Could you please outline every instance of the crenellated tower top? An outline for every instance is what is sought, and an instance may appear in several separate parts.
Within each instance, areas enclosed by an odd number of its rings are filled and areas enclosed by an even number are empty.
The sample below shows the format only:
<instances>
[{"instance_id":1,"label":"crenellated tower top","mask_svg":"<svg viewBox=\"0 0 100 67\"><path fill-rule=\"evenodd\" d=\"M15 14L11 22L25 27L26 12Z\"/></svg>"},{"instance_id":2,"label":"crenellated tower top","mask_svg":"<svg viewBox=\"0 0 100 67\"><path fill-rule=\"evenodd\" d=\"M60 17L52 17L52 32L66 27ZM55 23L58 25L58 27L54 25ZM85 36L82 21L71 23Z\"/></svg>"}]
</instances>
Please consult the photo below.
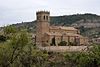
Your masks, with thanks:
<instances>
[{"instance_id":1,"label":"crenellated tower top","mask_svg":"<svg viewBox=\"0 0 100 67\"><path fill-rule=\"evenodd\" d=\"M36 13L37 17L37 21L42 22L49 22L50 20L50 12L48 11L37 11Z\"/></svg>"},{"instance_id":2,"label":"crenellated tower top","mask_svg":"<svg viewBox=\"0 0 100 67\"><path fill-rule=\"evenodd\" d=\"M50 12L48 11L38 11L36 12L37 16L39 14L50 14Z\"/></svg>"}]
</instances>

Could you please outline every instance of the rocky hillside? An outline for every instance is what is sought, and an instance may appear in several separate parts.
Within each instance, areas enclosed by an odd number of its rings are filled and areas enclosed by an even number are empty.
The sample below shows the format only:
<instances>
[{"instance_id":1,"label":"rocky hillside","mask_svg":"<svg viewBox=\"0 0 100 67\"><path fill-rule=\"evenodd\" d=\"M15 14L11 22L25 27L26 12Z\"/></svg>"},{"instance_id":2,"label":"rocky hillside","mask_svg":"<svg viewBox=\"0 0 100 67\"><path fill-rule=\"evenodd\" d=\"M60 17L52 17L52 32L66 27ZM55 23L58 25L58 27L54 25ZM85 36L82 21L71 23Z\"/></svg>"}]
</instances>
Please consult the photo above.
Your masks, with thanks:
<instances>
[{"instance_id":1,"label":"rocky hillside","mask_svg":"<svg viewBox=\"0 0 100 67\"><path fill-rule=\"evenodd\" d=\"M80 14L72 15L58 16L51 16L51 19L50 24L53 25L69 26L73 26L79 29L80 29L81 33L81 34L89 36L94 35L93 37L95 37L95 35L98 36L96 35L100 35L99 32L100 34L99 28L100 30L100 16L99 16L95 14L91 14L88 13L84 14ZM16 24L12 24L15 26L19 28L27 28L29 32L35 32L36 25L36 21L31 21L33 22L24 22Z\"/></svg>"}]
</instances>

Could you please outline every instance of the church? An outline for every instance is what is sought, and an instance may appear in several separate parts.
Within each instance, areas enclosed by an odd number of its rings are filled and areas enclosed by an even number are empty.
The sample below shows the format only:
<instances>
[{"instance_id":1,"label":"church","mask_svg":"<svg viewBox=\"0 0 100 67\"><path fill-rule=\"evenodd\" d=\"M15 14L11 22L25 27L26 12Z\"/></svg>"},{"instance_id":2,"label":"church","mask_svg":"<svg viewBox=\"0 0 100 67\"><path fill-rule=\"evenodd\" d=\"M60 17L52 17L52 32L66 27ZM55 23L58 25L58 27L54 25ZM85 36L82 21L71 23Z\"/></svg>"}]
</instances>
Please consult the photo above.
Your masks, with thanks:
<instances>
[{"instance_id":1,"label":"church","mask_svg":"<svg viewBox=\"0 0 100 67\"><path fill-rule=\"evenodd\" d=\"M88 38L81 35L80 34L79 30L73 27L61 26L57 26L51 25L50 27L50 12L46 11L40 11L36 12L36 18L37 16L36 23L36 43L38 46L61 46L60 44L62 43L60 42L65 43L65 45L61 45L63 46L66 46L71 45L76 46L87 45L88 43Z\"/></svg>"}]
</instances>

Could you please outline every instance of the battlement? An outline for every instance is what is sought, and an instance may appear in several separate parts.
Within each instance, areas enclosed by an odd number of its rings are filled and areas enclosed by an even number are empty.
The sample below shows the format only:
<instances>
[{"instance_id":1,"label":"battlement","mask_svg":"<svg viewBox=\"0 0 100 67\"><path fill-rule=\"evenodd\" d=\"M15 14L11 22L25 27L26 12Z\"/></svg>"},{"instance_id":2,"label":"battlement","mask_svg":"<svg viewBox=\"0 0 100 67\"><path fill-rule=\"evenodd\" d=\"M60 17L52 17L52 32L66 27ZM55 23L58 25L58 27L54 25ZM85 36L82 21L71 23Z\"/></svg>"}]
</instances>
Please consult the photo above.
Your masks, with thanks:
<instances>
[{"instance_id":1,"label":"battlement","mask_svg":"<svg viewBox=\"0 0 100 67\"><path fill-rule=\"evenodd\" d=\"M50 14L50 12L48 11L37 11L36 14Z\"/></svg>"}]
</instances>

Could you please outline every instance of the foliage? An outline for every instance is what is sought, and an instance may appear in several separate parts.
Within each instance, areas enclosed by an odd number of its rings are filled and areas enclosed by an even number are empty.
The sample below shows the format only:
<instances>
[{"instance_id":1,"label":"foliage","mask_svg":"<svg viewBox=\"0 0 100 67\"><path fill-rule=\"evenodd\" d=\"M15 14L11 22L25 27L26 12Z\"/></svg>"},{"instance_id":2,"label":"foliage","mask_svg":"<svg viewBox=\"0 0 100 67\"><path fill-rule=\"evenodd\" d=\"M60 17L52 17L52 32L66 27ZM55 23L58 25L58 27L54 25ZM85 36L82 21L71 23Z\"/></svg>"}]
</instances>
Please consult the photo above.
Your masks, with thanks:
<instances>
[{"instance_id":1,"label":"foliage","mask_svg":"<svg viewBox=\"0 0 100 67\"><path fill-rule=\"evenodd\" d=\"M72 53L66 53L65 58L67 62L69 62L70 67L74 65L76 67L99 67L100 65L100 46L96 46L92 47L89 51L88 49L88 52L78 52L74 53L76 52Z\"/></svg>"},{"instance_id":2,"label":"foliage","mask_svg":"<svg viewBox=\"0 0 100 67\"><path fill-rule=\"evenodd\" d=\"M77 43L75 42L68 42L68 46L77 46Z\"/></svg>"},{"instance_id":3,"label":"foliage","mask_svg":"<svg viewBox=\"0 0 100 67\"><path fill-rule=\"evenodd\" d=\"M6 41L8 42L4 44L4 42L2 46L1 44L0 51L0 67L42 67L40 66L45 67L47 62L46 63L48 55L47 52L41 52L41 51L36 49L36 48L33 44L31 40L32 39L28 37L28 33L23 31L21 31L17 33L13 33L12 36L9 41Z\"/></svg>"},{"instance_id":4,"label":"foliage","mask_svg":"<svg viewBox=\"0 0 100 67\"><path fill-rule=\"evenodd\" d=\"M0 42L3 42L7 40L7 37L3 36L5 35L0 35Z\"/></svg>"},{"instance_id":5,"label":"foliage","mask_svg":"<svg viewBox=\"0 0 100 67\"><path fill-rule=\"evenodd\" d=\"M83 19L85 20L88 19L93 20L94 19L98 19L100 17L94 14L90 14L86 13L87 14L83 14L69 15L61 16L51 17L51 24L59 25L69 25ZM63 24L62 23L63 21Z\"/></svg>"},{"instance_id":6,"label":"foliage","mask_svg":"<svg viewBox=\"0 0 100 67\"><path fill-rule=\"evenodd\" d=\"M4 32L5 34L16 33L17 31L16 27L12 26L8 26L4 27Z\"/></svg>"},{"instance_id":7,"label":"foliage","mask_svg":"<svg viewBox=\"0 0 100 67\"><path fill-rule=\"evenodd\" d=\"M62 41L57 45L62 46L66 46L67 44L67 42L66 41Z\"/></svg>"}]
</instances>

